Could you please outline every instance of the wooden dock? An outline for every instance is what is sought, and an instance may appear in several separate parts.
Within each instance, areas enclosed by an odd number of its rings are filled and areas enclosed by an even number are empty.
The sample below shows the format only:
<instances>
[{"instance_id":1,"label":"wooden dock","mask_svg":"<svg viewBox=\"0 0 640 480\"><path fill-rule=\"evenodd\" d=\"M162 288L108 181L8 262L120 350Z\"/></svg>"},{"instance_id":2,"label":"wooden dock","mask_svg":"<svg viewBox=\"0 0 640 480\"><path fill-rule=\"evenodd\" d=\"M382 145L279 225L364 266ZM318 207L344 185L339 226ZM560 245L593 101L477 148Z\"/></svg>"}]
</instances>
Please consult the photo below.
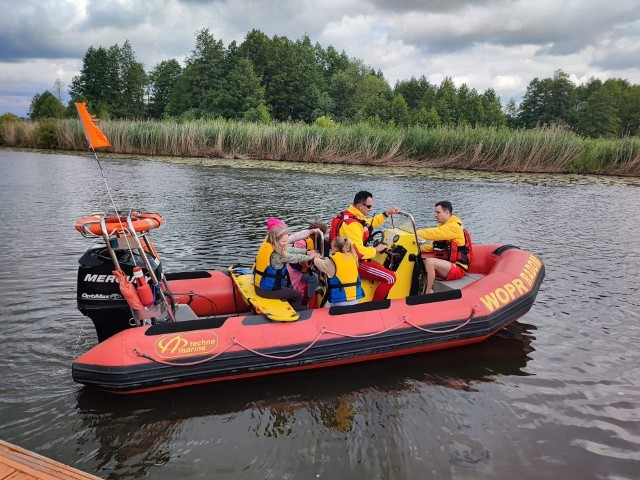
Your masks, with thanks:
<instances>
[{"instance_id":1,"label":"wooden dock","mask_svg":"<svg viewBox=\"0 0 640 480\"><path fill-rule=\"evenodd\" d=\"M93 480L100 480L99 478L45 457L4 441L0 440L0 480Z\"/></svg>"}]
</instances>

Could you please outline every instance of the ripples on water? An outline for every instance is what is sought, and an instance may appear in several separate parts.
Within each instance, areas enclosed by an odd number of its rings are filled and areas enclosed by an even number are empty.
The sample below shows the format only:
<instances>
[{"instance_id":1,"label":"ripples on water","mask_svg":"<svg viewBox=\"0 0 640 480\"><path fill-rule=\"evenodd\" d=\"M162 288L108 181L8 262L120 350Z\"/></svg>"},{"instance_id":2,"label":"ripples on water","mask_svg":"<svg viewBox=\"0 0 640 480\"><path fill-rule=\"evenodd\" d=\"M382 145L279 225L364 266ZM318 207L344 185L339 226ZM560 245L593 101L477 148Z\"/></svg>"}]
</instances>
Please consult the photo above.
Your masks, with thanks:
<instances>
[{"instance_id":1,"label":"ripples on water","mask_svg":"<svg viewBox=\"0 0 640 480\"><path fill-rule=\"evenodd\" d=\"M226 266L233 263L248 263L264 235L267 216L282 217L293 230L341 211L360 188L373 191L377 212L394 203L415 216L419 226L432 224L433 202L448 197L478 242L514 243L541 255L548 273L532 311L519 322L480 345L360 365L130 397L112 396L81 388L70 380L71 360L96 343L92 324L75 309L76 260L92 243L72 230L76 219L110 207L95 160L89 157L0 151L0 297L3 307L0 339L4 368L0 398L0 437L106 478L354 478L617 478L639 478L640 418L636 410L640 399L639 296L640 251L635 240L639 235L640 181L632 179L547 175L517 175L232 161L192 160L151 161L103 157L104 171L117 204L163 212L168 224L153 237L168 271Z\"/></svg>"}]
</instances>

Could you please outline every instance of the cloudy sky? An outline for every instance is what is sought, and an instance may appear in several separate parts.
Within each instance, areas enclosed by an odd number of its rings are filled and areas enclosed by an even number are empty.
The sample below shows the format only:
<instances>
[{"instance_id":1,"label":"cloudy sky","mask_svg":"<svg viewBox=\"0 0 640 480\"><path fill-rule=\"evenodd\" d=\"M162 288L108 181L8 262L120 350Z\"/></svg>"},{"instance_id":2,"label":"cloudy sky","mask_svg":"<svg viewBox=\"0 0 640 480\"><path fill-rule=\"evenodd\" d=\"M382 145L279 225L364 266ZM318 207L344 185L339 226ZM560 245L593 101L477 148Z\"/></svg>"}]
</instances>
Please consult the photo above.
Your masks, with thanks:
<instances>
[{"instance_id":1,"label":"cloudy sky","mask_svg":"<svg viewBox=\"0 0 640 480\"><path fill-rule=\"evenodd\" d=\"M425 75L431 83L438 84L449 75L459 87L463 82L480 92L494 87L505 104L510 98L520 99L531 79L551 77L555 69L563 69L577 85L591 78L624 78L635 84L640 83L640 0L326 0L318 1L296 0L0 0L0 114L7 112L25 116L33 95L52 89L57 78L68 86L81 67L83 56L90 45L108 47L129 40L138 59L148 72L160 61L175 58L181 61L194 48L196 32L205 27L226 45L235 40L240 43L251 29L256 28L270 37L277 35L296 40L305 34L325 47L331 45L381 71L392 86L399 80Z\"/></svg>"}]
</instances>

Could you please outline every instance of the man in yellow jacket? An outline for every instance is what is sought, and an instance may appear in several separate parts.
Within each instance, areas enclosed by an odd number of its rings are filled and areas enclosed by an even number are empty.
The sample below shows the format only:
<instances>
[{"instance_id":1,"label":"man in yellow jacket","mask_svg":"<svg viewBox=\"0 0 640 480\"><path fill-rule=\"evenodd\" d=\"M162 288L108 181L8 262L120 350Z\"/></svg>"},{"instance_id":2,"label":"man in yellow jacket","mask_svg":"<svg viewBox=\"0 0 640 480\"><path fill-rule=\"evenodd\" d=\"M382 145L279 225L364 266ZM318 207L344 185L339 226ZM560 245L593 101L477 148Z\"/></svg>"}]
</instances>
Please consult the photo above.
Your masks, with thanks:
<instances>
[{"instance_id":1,"label":"man in yellow jacket","mask_svg":"<svg viewBox=\"0 0 640 480\"><path fill-rule=\"evenodd\" d=\"M425 293L431 293L436 276L448 281L462 278L469 267L469 251L461 219L452 214L453 207L450 201L440 201L435 204L434 216L439 225L434 227L418 230L417 234L420 239L429 240L433 242L422 247L422 252L433 253L425 258L425 266L427 274L427 283Z\"/></svg>"},{"instance_id":2,"label":"man in yellow jacket","mask_svg":"<svg viewBox=\"0 0 640 480\"><path fill-rule=\"evenodd\" d=\"M360 260L358 270L361 278L379 282L372 299L374 301L385 299L396 280L395 272L371 261L377 253L386 250L387 246L381 243L375 247L365 245L370 235L370 230L384 223L390 215L398 213L399 209L394 206L381 213L371 217L367 217L373 208L373 195L366 191L360 191L355 195L353 203L347 209L334 218L331 223L330 242L337 236L347 237L356 249Z\"/></svg>"}]
</instances>

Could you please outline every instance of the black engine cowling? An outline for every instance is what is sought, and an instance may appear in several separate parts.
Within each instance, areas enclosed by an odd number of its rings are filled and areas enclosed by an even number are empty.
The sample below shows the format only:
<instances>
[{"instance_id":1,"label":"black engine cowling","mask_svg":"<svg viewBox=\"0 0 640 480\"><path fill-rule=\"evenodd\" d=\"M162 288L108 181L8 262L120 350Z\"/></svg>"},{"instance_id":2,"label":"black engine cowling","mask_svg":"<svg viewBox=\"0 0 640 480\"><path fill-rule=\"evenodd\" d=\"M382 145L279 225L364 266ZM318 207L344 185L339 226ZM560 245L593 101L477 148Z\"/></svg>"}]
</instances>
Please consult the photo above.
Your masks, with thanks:
<instances>
[{"instance_id":1,"label":"black engine cowling","mask_svg":"<svg viewBox=\"0 0 640 480\"><path fill-rule=\"evenodd\" d=\"M89 317L93 322L100 342L121 331L131 327L131 312L126 301L120 292L119 286L113 274L114 267L112 259L106 246L94 246L85 252L79 260L77 287L77 302L79 311ZM140 266L148 279L148 272L140 255L136 252L132 253L128 250L117 250L116 256L121 268L131 281L134 266ZM161 263L151 255L146 255L154 271L157 279L161 278Z\"/></svg>"}]
</instances>

